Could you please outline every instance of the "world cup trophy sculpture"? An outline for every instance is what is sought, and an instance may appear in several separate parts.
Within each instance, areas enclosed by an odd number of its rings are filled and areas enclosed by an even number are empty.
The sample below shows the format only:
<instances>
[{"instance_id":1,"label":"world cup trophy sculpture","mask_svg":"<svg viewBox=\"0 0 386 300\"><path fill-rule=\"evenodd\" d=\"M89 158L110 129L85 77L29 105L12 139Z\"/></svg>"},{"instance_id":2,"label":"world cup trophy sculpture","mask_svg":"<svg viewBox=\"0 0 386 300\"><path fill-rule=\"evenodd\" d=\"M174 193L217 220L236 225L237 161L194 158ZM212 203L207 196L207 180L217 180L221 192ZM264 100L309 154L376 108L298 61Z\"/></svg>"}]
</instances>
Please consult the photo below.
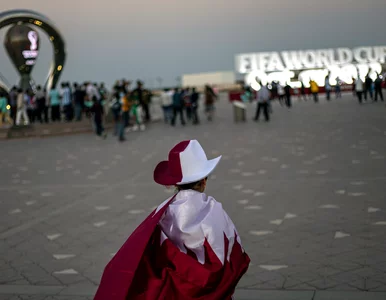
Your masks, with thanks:
<instances>
[{"instance_id":1,"label":"world cup trophy sculpture","mask_svg":"<svg viewBox=\"0 0 386 300\"><path fill-rule=\"evenodd\" d=\"M19 85L23 90L34 89L34 84L32 79L30 75L35 64L36 60L38 56L39 46L39 36L37 31L26 25L22 24L18 24L11 27L8 31L5 38L4 45L6 49L11 60L19 73L21 77Z\"/></svg>"},{"instance_id":2,"label":"world cup trophy sculpture","mask_svg":"<svg viewBox=\"0 0 386 300\"><path fill-rule=\"evenodd\" d=\"M44 87L48 90L55 87L63 70L66 57L64 39L52 21L39 13L29 10L12 10L8 11L0 12L0 29L6 26L12 26L5 35L4 45L8 54L21 77L19 88L26 90L31 88L34 89L34 82L31 77L31 72L34 66L39 53L39 35L37 29L39 29L48 35L49 40L53 48L53 58ZM0 86L6 86L6 84L0 82ZM11 87L8 84L8 89Z\"/></svg>"}]
</instances>

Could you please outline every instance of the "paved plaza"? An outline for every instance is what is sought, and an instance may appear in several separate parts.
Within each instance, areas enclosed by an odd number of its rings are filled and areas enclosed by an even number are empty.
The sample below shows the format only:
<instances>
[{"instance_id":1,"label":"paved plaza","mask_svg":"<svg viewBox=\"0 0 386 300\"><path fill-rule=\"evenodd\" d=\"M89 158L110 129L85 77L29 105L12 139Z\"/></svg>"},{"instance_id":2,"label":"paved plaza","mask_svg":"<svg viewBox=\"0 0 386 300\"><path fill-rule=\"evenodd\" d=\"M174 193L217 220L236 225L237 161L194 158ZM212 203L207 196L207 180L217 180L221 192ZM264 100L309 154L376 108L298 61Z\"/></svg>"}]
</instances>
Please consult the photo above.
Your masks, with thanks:
<instances>
[{"instance_id":1,"label":"paved plaza","mask_svg":"<svg viewBox=\"0 0 386 300\"><path fill-rule=\"evenodd\" d=\"M218 104L217 117L211 124L203 120L201 126L170 127L162 123L151 124L146 132L127 133L128 141L120 144L112 135L105 140L97 140L93 134L87 134L37 139L0 141L0 300L81 300L92 299L104 267L137 225L159 204L172 194L173 190L155 184L152 179L152 172L157 162L166 158L168 151L176 143L185 139L198 139L210 158L222 154L223 158L215 173L209 178L207 192L221 202L238 229L243 245L251 259L250 268L239 284L236 299L267 300L271 299L318 300L386 299L386 107L384 103L371 103L360 106L349 94L342 99L327 102L323 97L317 105L311 101L295 101L291 110L274 103L271 122L252 122L255 106L249 106L247 123L233 124L232 108L224 96Z\"/></svg>"}]
</instances>

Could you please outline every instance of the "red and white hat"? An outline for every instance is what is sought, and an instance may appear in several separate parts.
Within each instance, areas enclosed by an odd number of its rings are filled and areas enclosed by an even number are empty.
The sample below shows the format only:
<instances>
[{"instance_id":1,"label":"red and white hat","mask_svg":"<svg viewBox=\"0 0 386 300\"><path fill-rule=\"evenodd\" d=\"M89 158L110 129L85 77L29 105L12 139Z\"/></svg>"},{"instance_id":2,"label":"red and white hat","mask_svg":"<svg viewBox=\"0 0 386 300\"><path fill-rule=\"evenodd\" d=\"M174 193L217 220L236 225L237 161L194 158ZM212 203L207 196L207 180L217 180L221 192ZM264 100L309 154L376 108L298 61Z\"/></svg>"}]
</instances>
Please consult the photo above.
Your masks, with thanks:
<instances>
[{"instance_id":1,"label":"red and white hat","mask_svg":"<svg viewBox=\"0 0 386 300\"><path fill-rule=\"evenodd\" d=\"M203 149L197 140L189 140L178 143L169 153L168 161L161 161L156 167L154 171L154 180L159 184L168 186L171 185L179 185L192 183L205 178L214 171L221 158L221 156L211 160L208 160L206 155Z\"/></svg>"}]
</instances>

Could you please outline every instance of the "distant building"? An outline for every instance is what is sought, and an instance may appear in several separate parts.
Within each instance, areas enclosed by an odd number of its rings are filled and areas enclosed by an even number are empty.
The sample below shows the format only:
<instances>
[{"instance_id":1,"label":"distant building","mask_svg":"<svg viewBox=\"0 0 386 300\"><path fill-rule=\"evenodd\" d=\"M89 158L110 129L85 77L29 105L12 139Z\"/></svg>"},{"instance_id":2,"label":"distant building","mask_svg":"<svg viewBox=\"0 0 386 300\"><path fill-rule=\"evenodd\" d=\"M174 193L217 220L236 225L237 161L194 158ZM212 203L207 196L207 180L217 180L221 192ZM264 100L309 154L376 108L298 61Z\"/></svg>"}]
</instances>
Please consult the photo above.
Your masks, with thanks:
<instances>
[{"instance_id":1,"label":"distant building","mask_svg":"<svg viewBox=\"0 0 386 300\"><path fill-rule=\"evenodd\" d=\"M200 73L196 74L187 74L182 76L182 87L196 87L200 88L205 86L207 84L211 85L215 85L219 87L225 87L229 86L234 85L236 81L236 77L234 71L227 71L223 72Z\"/></svg>"}]
</instances>

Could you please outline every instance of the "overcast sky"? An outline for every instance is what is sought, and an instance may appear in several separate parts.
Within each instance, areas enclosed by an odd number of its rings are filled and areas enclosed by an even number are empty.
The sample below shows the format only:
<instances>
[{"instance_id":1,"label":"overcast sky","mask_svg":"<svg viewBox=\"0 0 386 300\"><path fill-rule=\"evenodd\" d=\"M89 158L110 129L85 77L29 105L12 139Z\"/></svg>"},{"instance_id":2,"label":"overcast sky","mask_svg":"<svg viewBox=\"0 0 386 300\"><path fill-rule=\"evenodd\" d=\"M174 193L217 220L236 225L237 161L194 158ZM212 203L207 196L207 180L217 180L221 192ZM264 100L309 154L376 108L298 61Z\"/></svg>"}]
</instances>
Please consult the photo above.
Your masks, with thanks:
<instances>
[{"instance_id":1,"label":"overcast sky","mask_svg":"<svg viewBox=\"0 0 386 300\"><path fill-rule=\"evenodd\" d=\"M68 59L63 72L62 80L79 81L89 80L96 81L104 81L110 85L116 78L143 79L150 88L157 85L156 77L163 77L163 84L174 85L177 77L183 74L214 71L223 71L234 70L234 56L239 53L270 51L310 49L382 45L386 45L386 0L280 0L274 1L252 0L96 0L67 0L63 1L51 0L0 0L0 11L23 8L36 10L53 20L62 33L66 41ZM32 75L39 84L44 82L52 55L50 45L46 36L41 32L41 52ZM13 84L17 82L17 74L6 53L4 47L0 49L0 72ZM0 40L3 44L6 28L0 31Z\"/></svg>"}]
</instances>

